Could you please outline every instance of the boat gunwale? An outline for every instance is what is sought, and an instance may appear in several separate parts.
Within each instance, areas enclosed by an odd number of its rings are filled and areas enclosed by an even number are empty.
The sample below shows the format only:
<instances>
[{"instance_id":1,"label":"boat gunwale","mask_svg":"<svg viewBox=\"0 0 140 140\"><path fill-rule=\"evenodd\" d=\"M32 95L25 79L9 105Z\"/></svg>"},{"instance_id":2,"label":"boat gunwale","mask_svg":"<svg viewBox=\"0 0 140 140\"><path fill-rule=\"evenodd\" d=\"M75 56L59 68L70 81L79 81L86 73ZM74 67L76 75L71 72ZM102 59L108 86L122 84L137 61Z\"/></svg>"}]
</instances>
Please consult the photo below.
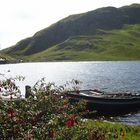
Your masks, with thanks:
<instances>
[{"instance_id":1,"label":"boat gunwale","mask_svg":"<svg viewBox=\"0 0 140 140\"><path fill-rule=\"evenodd\" d=\"M97 93L101 95L90 95L86 94L88 95L84 94L86 95L80 93L81 91L84 92L84 91L88 92L86 91L91 91L93 90L81 90L80 92L78 91L79 93L75 92L77 91L71 91L68 93L67 93L69 97L71 97L76 98L76 97L80 99L80 98L83 99L90 101L94 100L92 99L97 100L98 100L102 101L100 100L104 101L102 100L109 101L117 101L117 102L121 101L125 102L126 101L136 101L134 102L139 101L140 103L140 97L139 95L133 96L135 95L129 96L131 95L125 96L120 96L116 97L114 96L118 94L110 94L106 95L101 93L103 92Z\"/></svg>"}]
</instances>

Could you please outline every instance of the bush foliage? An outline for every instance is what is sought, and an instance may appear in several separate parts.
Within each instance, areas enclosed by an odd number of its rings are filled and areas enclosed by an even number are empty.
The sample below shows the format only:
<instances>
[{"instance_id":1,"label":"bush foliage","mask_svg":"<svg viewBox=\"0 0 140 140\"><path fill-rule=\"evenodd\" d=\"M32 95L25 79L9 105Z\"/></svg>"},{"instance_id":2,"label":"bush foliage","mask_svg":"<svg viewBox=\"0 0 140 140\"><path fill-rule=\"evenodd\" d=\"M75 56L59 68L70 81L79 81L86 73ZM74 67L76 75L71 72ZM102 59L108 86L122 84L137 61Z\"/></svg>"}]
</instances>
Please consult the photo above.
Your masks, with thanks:
<instances>
[{"instance_id":1,"label":"bush foliage","mask_svg":"<svg viewBox=\"0 0 140 140\"><path fill-rule=\"evenodd\" d=\"M9 140L7 139L13 140L17 139L28 140L47 140L51 139L60 140L98 140L113 139L124 138L125 136L124 130L122 128L119 132L115 129L113 130L98 126L92 127L94 128L88 127L87 123L83 117L83 115L89 113L86 107L86 102L83 100L72 105L69 100L70 100L66 93L67 93L68 89L64 86L57 86L53 83L46 83L43 79L35 84L31 90L31 95L27 98L21 98L19 88L15 84L15 79L6 79L1 81L0 82L0 93L7 97L6 99L2 98L0 100L0 139L5 140ZM76 86L79 82L76 80L71 83L74 83Z\"/></svg>"}]
</instances>

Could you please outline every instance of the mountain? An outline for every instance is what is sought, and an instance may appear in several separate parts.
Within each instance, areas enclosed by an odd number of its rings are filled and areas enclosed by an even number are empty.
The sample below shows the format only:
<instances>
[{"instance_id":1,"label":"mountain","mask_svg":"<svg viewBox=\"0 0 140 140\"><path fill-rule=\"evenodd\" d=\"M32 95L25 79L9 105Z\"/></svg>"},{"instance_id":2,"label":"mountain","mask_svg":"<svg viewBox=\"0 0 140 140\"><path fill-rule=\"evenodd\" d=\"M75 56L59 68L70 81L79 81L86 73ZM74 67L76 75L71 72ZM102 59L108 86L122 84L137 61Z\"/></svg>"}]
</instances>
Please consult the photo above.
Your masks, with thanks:
<instances>
[{"instance_id":1,"label":"mountain","mask_svg":"<svg viewBox=\"0 0 140 140\"><path fill-rule=\"evenodd\" d=\"M140 34L140 17L139 19L140 11L140 4L132 4L132 5L119 8L111 7L106 7L80 14L68 16L68 17L61 20L47 28L44 29L34 34L34 36L25 39L20 41L15 45L2 51L2 53L9 55L15 58L21 58L27 61L48 61L71 60L140 60L140 44L139 40Z\"/></svg>"}]
</instances>

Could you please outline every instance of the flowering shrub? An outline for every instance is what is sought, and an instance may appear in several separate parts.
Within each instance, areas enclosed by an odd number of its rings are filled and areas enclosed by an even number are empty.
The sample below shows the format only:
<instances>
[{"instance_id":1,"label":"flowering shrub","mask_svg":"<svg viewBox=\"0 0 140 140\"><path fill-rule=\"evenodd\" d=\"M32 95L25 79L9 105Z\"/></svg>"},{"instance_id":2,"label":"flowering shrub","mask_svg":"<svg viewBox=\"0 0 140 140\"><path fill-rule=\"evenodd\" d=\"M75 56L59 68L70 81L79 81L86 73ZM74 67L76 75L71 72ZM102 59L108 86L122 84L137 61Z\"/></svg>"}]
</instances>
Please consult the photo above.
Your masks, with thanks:
<instances>
[{"instance_id":1,"label":"flowering shrub","mask_svg":"<svg viewBox=\"0 0 140 140\"><path fill-rule=\"evenodd\" d=\"M15 80L11 79L6 79L0 82L0 94L10 97L5 100L1 98L0 101L0 139L5 140L9 139L42 140L56 139L59 140L70 140L72 139L77 140L81 139L82 140L104 140L110 137L110 132L103 129L97 126L93 129L87 127L85 122L82 116L86 114L88 111L86 107L86 103L83 99L82 101L72 104L68 101L70 100L67 96L67 90L62 86L57 87L54 83L46 83L44 79L36 83L34 87L31 90L31 94L28 98L22 99L20 95L20 91L15 84ZM111 136L112 138L117 137L117 133L115 130L114 135ZM76 79L75 83L77 86L78 82ZM124 135L123 131L121 131L121 135ZM16 100L12 97L17 97Z\"/></svg>"}]
</instances>

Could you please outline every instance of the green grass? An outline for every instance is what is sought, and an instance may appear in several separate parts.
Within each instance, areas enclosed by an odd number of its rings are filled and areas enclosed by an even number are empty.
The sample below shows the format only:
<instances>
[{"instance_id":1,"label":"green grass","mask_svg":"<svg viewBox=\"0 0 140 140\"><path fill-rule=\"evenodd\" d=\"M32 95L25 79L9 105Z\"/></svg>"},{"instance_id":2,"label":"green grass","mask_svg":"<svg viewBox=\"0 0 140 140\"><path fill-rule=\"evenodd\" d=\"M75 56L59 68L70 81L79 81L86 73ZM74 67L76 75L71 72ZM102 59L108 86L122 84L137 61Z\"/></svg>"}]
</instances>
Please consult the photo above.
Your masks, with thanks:
<instances>
[{"instance_id":1,"label":"green grass","mask_svg":"<svg viewBox=\"0 0 140 140\"><path fill-rule=\"evenodd\" d=\"M122 29L108 31L98 30L97 34L92 36L77 36L71 37L63 42L48 49L40 53L38 53L24 58L28 61L74 61L95 60L140 60L140 25L128 25L130 26L126 26Z\"/></svg>"},{"instance_id":2,"label":"green grass","mask_svg":"<svg viewBox=\"0 0 140 140\"><path fill-rule=\"evenodd\" d=\"M95 128L95 127L104 128L104 130L108 130L107 131L109 130L113 133L109 135L111 135L114 134L116 130L117 130L119 138L117 139L120 140L124 139L127 140L139 140L140 136L140 127L138 126L131 126L125 125L118 123L107 122L99 121L94 121L91 120L87 121L87 123L88 128L92 129L91 130ZM122 138L122 136L120 134L121 130L125 131L124 132L124 138ZM111 139L113 138L109 139L107 140L113 140ZM115 138L113 139L115 140Z\"/></svg>"}]
</instances>

